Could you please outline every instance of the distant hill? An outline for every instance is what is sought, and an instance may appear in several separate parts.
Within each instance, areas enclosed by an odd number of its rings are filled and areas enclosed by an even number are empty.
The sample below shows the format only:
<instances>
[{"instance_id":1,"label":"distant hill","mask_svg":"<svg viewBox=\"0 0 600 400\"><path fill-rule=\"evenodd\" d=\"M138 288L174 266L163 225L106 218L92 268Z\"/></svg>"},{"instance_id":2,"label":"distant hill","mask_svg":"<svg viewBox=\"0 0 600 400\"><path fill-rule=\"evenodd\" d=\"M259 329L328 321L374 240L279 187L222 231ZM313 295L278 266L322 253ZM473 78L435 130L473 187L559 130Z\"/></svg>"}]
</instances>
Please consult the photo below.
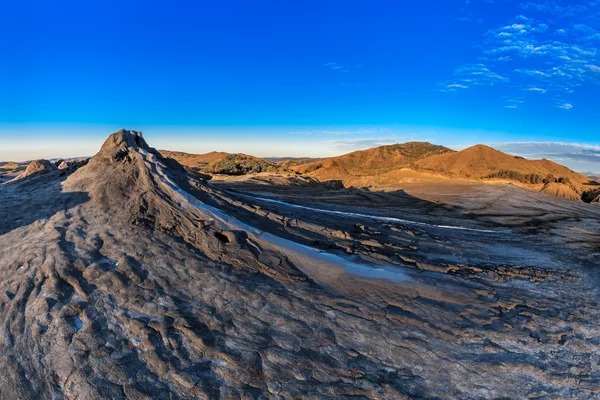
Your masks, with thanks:
<instances>
[{"instance_id":1,"label":"distant hill","mask_svg":"<svg viewBox=\"0 0 600 400\"><path fill-rule=\"evenodd\" d=\"M39 159L40 160L35 160L30 163L25 170L15 177L15 180L21 180L31 176L45 174L53 172L58 170L57 166L53 163L47 160Z\"/></svg>"},{"instance_id":2,"label":"distant hill","mask_svg":"<svg viewBox=\"0 0 600 400\"><path fill-rule=\"evenodd\" d=\"M596 199L591 194L599 187L586 176L547 159L529 160L522 157L509 155L485 145L476 145L461 151L455 151L446 147L425 142L410 142L406 143L382 146L353 152L340 156L322 159L300 158L277 158L263 159L243 154L234 154L219 152L196 154L168 151L160 151L165 156L173 158L192 171L200 174L213 175L241 175L265 172L274 173L284 173L295 172L320 181L341 181L347 187L382 186L390 186L408 182L451 180L455 179L494 183L506 183L511 182L527 189L565 198L591 200Z\"/></svg>"},{"instance_id":3,"label":"distant hill","mask_svg":"<svg viewBox=\"0 0 600 400\"><path fill-rule=\"evenodd\" d=\"M8 181L16 177L16 176L27 168L28 163L24 162L17 163L15 162L0 162L0 183Z\"/></svg>"},{"instance_id":4,"label":"distant hill","mask_svg":"<svg viewBox=\"0 0 600 400\"><path fill-rule=\"evenodd\" d=\"M275 173L286 172L285 168L275 163L256 157L239 153L234 154L223 152L212 152L204 154L192 154L181 152L163 150L159 152L165 157L173 158L185 167L197 173L212 175L218 174L229 175L241 175L254 173L269 172Z\"/></svg>"},{"instance_id":5,"label":"distant hill","mask_svg":"<svg viewBox=\"0 0 600 400\"><path fill-rule=\"evenodd\" d=\"M579 173L593 180L600 181L600 174L598 173L591 172L587 171L589 172L581 172Z\"/></svg>"},{"instance_id":6,"label":"distant hill","mask_svg":"<svg viewBox=\"0 0 600 400\"><path fill-rule=\"evenodd\" d=\"M212 152L204 154L194 154L182 152L165 150L159 150L160 153L165 157L173 158L174 159L184 166L189 167L204 167L213 162L219 161L232 153L220 152Z\"/></svg>"},{"instance_id":7,"label":"distant hill","mask_svg":"<svg viewBox=\"0 0 600 400\"><path fill-rule=\"evenodd\" d=\"M547 159L531 160L507 154L484 145L476 145L461 151L456 151L443 147L424 142L409 142L409 143L385 146L354 152L344 155L293 167L297 171L322 181L327 180L340 180L349 187L393 185L413 181L429 181L458 179L491 182L512 182L528 189L571 199L580 199L583 192L592 188L589 178L570 169Z\"/></svg>"},{"instance_id":8,"label":"distant hill","mask_svg":"<svg viewBox=\"0 0 600 400\"><path fill-rule=\"evenodd\" d=\"M20 167L20 164L13 162L0 162L0 169L7 170L12 170L16 169Z\"/></svg>"},{"instance_id":9,"label":"distant hill","mask_svg":"<svg viewBox=\"0 0 600 400\"><path fill-rule=\"evenodd\" d=\"M296 166L310 163L323 160L323 158L305 157L265 157L264 159L270 162L275 163L285 168L290 168Z\"/></svg>"},{"instance_id":10,"label":"distant hill","mask_svg":"<svg viewBox=\"0 0 600 400\"><path fill-rule=\"evenodd\" d=\"M349 186L361 186L355 182L365 180L361 178L380 177L390 173L394 173L403 168L409 168L418 160L435 155L450 153L455 151L445 147L425 142L409 142L402 144L386 145L370 149L357 151L344 155L293 167L297 171L320 180L341 180Z\"/></svg>"},{"instance_id":11,"label":"distant hill","mask_svg":"<svg viewBox=\"0 0 600 400\"><path fill-rule=\"evenodd\" d=\"M484 179L504 179L529 184L544 184L548 181L553 181L573 186L575 190L580 190L589 182L588 178L564 166L546 159L536 160L529 160L522 157L507 154L484 145L475 145L459 152L434 156L418 161L415 165L416 170L440 173L453 178Z\"/></svg>"}]
</instances>

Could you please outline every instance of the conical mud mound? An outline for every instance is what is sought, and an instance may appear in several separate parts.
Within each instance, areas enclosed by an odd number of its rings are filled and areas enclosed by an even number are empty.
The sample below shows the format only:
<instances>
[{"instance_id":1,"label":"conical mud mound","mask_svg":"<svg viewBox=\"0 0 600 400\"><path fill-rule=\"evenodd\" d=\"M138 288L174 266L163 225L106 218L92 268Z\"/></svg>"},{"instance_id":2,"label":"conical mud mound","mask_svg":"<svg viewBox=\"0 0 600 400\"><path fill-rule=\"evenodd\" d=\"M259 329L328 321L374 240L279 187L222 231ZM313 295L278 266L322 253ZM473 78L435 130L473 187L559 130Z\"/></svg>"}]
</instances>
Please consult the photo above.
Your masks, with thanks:
<instances>
[{"instance_id":1,"label":"conical mud mound","mask_svg":"<svg viewBox=\"0 0 600 400\"><path fill-rule=\"evenodd\" d=\"M24 171L15 177L13 181L21 180L32 176L36 176L45 174L53 172L57 170L57 168L52 162L45 160L41 159L39 160L35 160L30 163Z\"/></svg>"}]
</instances>

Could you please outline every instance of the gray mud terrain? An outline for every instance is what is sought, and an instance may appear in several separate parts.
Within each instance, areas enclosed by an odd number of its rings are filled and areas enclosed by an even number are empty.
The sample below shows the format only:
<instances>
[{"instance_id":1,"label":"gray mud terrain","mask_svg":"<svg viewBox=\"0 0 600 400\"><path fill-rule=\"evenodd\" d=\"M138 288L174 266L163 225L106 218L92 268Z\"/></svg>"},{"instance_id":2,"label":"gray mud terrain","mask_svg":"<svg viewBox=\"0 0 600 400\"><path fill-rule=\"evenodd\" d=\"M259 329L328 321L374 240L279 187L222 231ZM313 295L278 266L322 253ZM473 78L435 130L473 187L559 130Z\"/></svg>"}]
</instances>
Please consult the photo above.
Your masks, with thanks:
<instances>
[{"instance_id":1,"label":"gray mud terrain","mask_svg":"<svg viewBox=\"0 0 600 400\"><path fill-rule=\"evenodd\" d=\"M405 192L389 193L323 188L254 187L245 184L211 185L187 174L181 166L150 148L139 133L122 130L110 136L96 156L73 172L58 170L13 181L0 186L0 393L1 399L338 399L487 398L586 399L600 397L600 322L598 265L600 207L502 187L466 192L447 201L428 192L418 198Z\"/></svg>"}]
</instances>

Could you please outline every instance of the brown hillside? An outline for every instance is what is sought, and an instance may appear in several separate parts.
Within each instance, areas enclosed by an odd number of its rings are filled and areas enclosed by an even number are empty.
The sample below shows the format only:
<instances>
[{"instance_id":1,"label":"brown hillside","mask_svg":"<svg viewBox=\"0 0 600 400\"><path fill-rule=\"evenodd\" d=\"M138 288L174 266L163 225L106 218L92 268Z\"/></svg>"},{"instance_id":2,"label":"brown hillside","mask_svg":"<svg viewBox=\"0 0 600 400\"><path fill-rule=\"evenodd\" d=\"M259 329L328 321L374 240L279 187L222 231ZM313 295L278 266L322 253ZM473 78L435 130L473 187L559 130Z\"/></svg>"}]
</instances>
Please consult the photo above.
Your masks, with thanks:
<instances>
[{"instance_id":1,"label":"brown hillside","mask_svg":"<svg viewBox=\"0 0 600 400\"><path fill-rule=\"evenodd\" d=\"M172 158L176 160L181 164L187 167L194 168L203 167L213 162L219 161L223 159L231 153L223 152L212 152L204 154L192 154L183 152L163 150L158 151L165 157Z\"/></svg>"},{"instance_id":2,"label":"brown hillside","mask_svg":"<svg viewBox=\"0 0 600 400\"><path fill-rule=\"evenodd\" d=\"M477 145L461 151L433 156L416 162L415 166L418 170L439 173L455 178L480 179L490 179L497 178L518 181L523 183L542 184L547 177L551 180L561 181L580 189L590 180L586 177L573 171L566 167L546 159L538 160L528 160L524 158L507 154L484 145Z\"/></svg>"},{"instance_id":3,"label":"brown hillside","mask_svg":"<svg viewBox=\"0 0 600 400\"><path fill-rule=\"evenodd\" d=\"M193 171L205 174L242 175L250 173L272 172L270 173L285 172L285 168L276 164L257 157L252 156L239 153L235 154L220 152L212 152L204 154L193 154L163 150L159 151L163 156L172 158Z\"/></svg>"},{"instance_id":4,"label":"brown hillside","mask_svg":"<svg viewBox=\"0 0 600 400\"><path fill-rule=\"evenodd\" d=\"M411 142L403 144L387 145L365 150L357 151L344 155L302 165L292 168L295 170L321 180L329 180L333 179L347 181L353 178L379 176L403 168L409 167L415 162L423 158L439 154L452 153L452 150L442 146L435 145L425 142Z\"/></svg>"},{"instance_id":5,"label":"brown hillside","mask_svg":"<svg viewBox=\"0 0 600 400\"><path fill-rule=\"evenodd\" d=\"M559 197L575 200L581 200L581 196L570 187L566 185L561 183L550 182L545 184L540 192L554 196Z\"/></svg>"},{"instance_id":6,"label":"brown hillside","mask_svg":"<svg viewBox=\"0 0 600 400\"><path fill-rule=\"evenodd\" d=\"M7 170L12 170L16 169L20 167L20 165L14 162L8 162L4 163L1 163L0 168L0 169Z\"/></svg>"},{"instance_id":7,"label":"brown hillside","mask_svg":"<svg viewBox=\"0 0 600 400\"><path fill-rule=\"evenodd\" d=\"M300 165L323 160L323 158L309 157L264 157L263 159L270 162L281 165L294 166Z\"/></svg>"},{"instance_id":8,"label":"brown hillside","mask_svg":"<svg viewBox=\"0 0 600 400\"><path fill-rule=\"evenodd\" d=\"M299 166L292 169L322 181L340 180L348 187L373 186L386 186L415 181L435 181L453 179L499 182L514 182L530 190L539 191L561 197L581 199L580 193L591 188L589 178L570 169L547 159L531 160L507 154L484 145L477 145L458 152L428 143L410 142L410 143L386 146L360 151Z\"/></svg>"}]
</instances>

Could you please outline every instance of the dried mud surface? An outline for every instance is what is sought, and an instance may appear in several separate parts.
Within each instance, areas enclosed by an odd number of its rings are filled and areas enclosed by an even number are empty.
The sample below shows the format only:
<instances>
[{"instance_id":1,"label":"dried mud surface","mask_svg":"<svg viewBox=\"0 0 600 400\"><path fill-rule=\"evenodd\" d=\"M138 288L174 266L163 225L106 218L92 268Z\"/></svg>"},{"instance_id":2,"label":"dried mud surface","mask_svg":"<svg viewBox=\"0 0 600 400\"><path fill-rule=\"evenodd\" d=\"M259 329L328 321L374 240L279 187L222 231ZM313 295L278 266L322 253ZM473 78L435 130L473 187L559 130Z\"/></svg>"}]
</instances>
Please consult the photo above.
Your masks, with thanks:
<instances>
[{"instance_id":1,"label":"dried mud surface","mask_svg":"<svg viewBox=\"0 0 600 400\"><path fill-rule=\"evenodd\" d=\"M212 185L189 175L175 161L163 158L134 131L120 131L110 136L96 156L74 172L54 172L0 185L0 398L73 399L237 399L267 399L558 398L597 398L600 391L600 326L597 260L599 206L577 204L507 186L458 188L411 187L391 193L235 182Z\"/></svg>"}]
</instances>

